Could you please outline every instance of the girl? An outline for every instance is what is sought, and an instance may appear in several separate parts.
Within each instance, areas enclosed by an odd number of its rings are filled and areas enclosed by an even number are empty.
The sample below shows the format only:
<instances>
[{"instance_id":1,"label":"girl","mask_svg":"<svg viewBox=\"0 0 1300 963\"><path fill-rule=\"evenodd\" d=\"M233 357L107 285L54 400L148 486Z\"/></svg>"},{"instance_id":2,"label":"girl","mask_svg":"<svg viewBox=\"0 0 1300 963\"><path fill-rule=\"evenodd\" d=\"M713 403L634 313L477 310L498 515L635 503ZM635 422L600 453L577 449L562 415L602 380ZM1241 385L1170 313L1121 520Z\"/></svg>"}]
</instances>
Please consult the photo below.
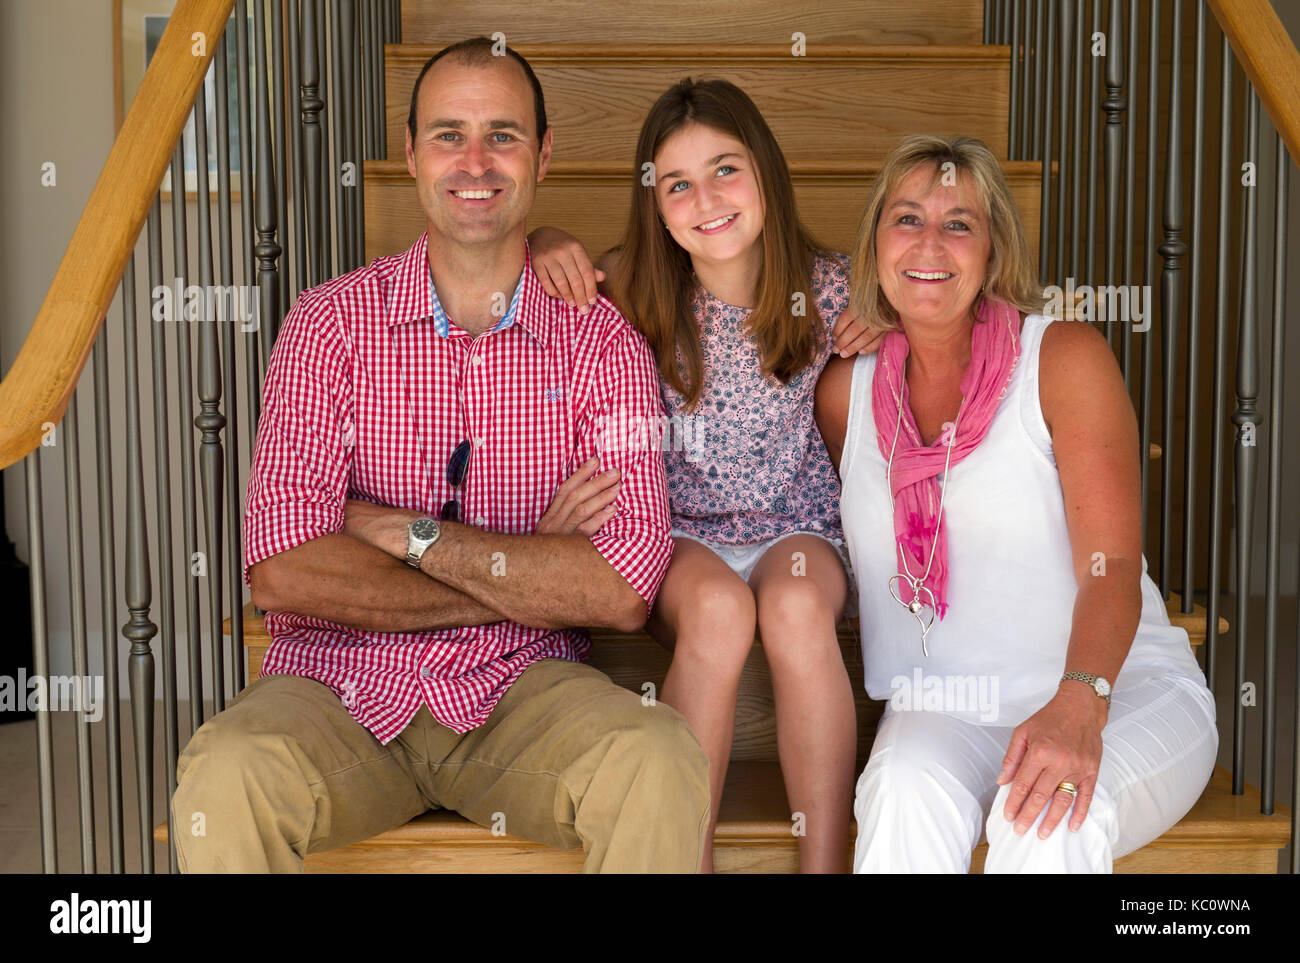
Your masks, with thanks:
<instances>
[{"instance_id":1,"label":"girl","mask_svg":"<svg viewBox=\"0 0 1300 963\"><path fill-rule=\"evenodd\" d=\"M639 177L624 241L593 270L581 245L562 232L543 228L530 236L532 264L548 293L585 306L595 300L594 280L603 280L614 303L642 332L658 358L664 404L671 419L694 420L691 451L665 450L675 550L646 629L674 655L660 697L686 717L710 760L712 841L731 748L740 675L757 629L772 673L779 756L792 814L804 831L798 843L803 872L841 872L846 869L856 747L855 704L836 634L848 592L838 511L839 483L813 419L814 388L835 344L843 356L873 344L865 328L848 317L835 324L848 303L847 257L820 250L798 219L788 166L770 129L749 97L728 81L685 79L660 96L643 122L634 169L654 172L645 187ZM706 847L702 871L712 871L712 847Z\"/></svg>"}]
</instances>

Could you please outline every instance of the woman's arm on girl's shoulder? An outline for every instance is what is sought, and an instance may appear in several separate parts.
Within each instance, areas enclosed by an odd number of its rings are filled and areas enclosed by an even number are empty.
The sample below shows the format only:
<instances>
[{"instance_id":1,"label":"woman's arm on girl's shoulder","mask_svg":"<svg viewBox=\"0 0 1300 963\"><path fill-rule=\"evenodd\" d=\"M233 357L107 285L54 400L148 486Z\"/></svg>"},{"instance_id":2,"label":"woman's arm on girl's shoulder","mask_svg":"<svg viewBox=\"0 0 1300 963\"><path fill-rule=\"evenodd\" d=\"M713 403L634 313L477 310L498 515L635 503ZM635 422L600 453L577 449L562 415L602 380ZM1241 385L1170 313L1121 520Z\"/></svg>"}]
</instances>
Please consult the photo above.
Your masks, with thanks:
<instances>
[{"instance_id":1,"label":"woman's arm on girl's shoulder","mask_svg":"<svg viewBox=\"0 0 1300 963\"><path fill-rule=\"evenodd\" d=\"M815 419L832 464L838 471L847 429L853 372L856 355L845 358L832 356L821 374L815 392Z\"/></svg>"}]
</instances>

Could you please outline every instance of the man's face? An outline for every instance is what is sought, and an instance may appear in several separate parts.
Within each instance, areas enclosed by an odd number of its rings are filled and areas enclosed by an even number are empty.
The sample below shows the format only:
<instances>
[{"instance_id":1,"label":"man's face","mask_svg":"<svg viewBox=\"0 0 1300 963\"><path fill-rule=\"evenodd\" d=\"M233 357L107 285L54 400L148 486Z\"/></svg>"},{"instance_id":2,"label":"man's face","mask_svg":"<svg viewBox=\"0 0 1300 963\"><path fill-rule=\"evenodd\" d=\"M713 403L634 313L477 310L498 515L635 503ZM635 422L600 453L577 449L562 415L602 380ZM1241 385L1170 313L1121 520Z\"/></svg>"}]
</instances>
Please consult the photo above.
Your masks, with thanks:
<instances>
[{"instance_id":1,"label":"man's face","mask_svg":"<svg viewBox=\"0 0 1300 963\"><path fill-rule=\"evenodd\" d=\"M550 166L551 136L548 128L539 148L532 89L522 68L510 57L493 58L493 62L484 66L460 64L452 56L439 61L426 73L418 94L416 135L406 134L406 158L431 233L460 244L492 243L517 230L522 237L524 222L532 206L536 187Z\"/></svg>"}]
</instances>

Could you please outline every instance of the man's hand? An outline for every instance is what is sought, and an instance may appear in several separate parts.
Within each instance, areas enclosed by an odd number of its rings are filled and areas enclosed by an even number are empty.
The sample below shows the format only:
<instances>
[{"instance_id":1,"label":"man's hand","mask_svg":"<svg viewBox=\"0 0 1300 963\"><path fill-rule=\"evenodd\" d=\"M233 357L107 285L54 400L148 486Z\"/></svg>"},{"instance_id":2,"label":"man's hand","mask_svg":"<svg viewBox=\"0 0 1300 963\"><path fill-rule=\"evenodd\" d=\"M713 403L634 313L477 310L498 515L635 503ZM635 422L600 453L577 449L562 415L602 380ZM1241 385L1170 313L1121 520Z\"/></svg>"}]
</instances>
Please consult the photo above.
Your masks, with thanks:
<instances>
[{"instance_id":1,"label":"man's hand","mask_svg":"<svg viewBox=\"0 0 1300 963\"><path fill-rule=\"evenodd\" d=\"M408 524L423 515L413 510L383 506L357 499L349 499L346 503L344 533L381 550L402 560L406 558Z\"/></svg>"},{"instance_id":2,"label":"man's hand","mask_svg":"<svg viewBox=\"0 0 1300 963\"><path fill-rule=\"evenodd\" d=\"M615 502L621 487L621 475L617 468L598 474L592 474L599 466L599 457L593 456L560 485L545 513L539 521L535 530L535 534L570 534L578 532L589 537L597 532L615 513Z\"/></svg>"}]
</instances>

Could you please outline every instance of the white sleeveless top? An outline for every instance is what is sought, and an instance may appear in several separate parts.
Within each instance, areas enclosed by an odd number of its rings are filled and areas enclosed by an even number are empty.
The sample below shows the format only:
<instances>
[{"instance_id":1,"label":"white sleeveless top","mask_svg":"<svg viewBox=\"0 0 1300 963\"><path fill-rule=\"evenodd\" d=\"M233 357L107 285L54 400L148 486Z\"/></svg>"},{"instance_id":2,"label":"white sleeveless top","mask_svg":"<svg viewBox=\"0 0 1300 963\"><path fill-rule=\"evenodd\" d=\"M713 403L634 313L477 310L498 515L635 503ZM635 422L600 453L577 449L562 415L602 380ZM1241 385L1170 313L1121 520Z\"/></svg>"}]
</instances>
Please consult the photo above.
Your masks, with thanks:
<instances>
[{"instance_id":1,"label":"white sleeveless top","mask_svg":"<svg viewBox=\"0 0 1300 963\"><path fill-rule=\"evenodd\" d=\"M944 504L949 570L946 618L935 620L928 637L929 658L922 654L917 618L891 597L887 582L898 570L892 507L871 409L876 354L858 356L853 370L849 416L841 463L841 518L857 584L867 693L874 699L900 698L899 692L922 684L938 698L940 681L949 687L948 697L931 705L913 692L913 708L933 708L983 725L1016 726L1044 706L1056 692L1065 664L1077 588L1059 475L1039 398L1039 346L1050 317L1028 316L1022 328L1020 358L985 438L966 458L951 467ZM1113 688L1127 688L1154 676L1185 675L1205 684L1184 629L1171 626L1161 594L1149 576L1143 555L1141 618L1132 647ZM961 699L960 688L976 685L993 700Z\"/></svg>"}]
</instances>

